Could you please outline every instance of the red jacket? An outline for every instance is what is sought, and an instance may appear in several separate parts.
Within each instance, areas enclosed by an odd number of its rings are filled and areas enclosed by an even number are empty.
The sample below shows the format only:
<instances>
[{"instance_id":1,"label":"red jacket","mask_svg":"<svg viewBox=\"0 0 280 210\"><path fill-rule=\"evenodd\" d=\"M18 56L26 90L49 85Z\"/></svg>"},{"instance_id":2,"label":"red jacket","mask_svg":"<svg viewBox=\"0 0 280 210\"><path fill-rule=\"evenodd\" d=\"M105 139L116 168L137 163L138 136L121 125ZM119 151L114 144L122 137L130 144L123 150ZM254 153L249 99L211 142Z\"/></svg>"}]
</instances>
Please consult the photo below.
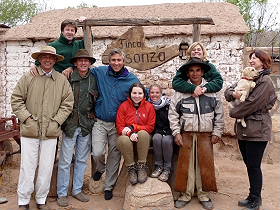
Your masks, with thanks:
<instances>
[{"instance_id":1,"label":"red jacket","mask_svg":"<svg viewBox=\"0 0 280 210\"><path fill-rule=\"evenodd\" d=\"M152 133L154 129L156 119L156 115L154 107L152 104L143 99L138 109L135 108L133 103L131 99L127 98L129 99L127 100L121 104L118 110L117 115L116 123L117 129L119 135L122 135L122 130L126 127L128 127L132 125L134 129L132 132L137 132L141 130L144 130L148 132L148 133Z\"/></svg>"}]
</instances>

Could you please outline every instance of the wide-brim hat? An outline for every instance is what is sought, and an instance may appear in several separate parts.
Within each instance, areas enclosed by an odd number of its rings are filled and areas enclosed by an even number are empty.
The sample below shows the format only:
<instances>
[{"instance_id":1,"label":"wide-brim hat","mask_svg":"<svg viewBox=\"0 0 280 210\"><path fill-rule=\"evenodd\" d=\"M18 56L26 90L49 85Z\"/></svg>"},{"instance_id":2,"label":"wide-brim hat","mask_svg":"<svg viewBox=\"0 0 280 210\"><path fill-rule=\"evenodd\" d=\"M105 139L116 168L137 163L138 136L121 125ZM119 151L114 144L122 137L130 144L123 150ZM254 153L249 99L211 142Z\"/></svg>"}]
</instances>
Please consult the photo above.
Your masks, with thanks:
<instances>
[{"instance_id":1,"label":"wide-brim hat","mask_svg":"<svg viewBox=\"0 0 280 210\"><path fill-rule=\"evenodd\" d=\"M90 60L91 64L95 63L96 61L96 59L94 57L90 56L87 50L85 49L82 49L78 50L75 56L76 57L74 57L69 61L74 64L77 59L80 58L86 58Z\"/></svg>"},{"instance_id":2,"label":"wide-brim hat","mask_svg":"<svg viewBox=\"0 0 280 210\"><path fill-rule=\"evenodd\" d=\"M36 52L31 55L32 58L36 60L38 60L38 58L40 55L47 54L53 55L55 56L57 60L56 62L58 62L64 60L64 56L57 54L56 53L56 49L54 47L50 46L43 46L39 52Z\"/></svg>"},{"instance_id":3,"label":"wide-brim hat","mask_svg":"<svg viewBox=\"0 0 280 210\"><path fill-rule=\"evenodd\" d=\"M204 61L198 58L197 58L193 57L195 58L190 58L187 63L186 63L180 67L178 71L185 72L187 72L191 66L197 65L201 66L204 71L204 73L208 72L211 68L208 63L208 61Z\"/></svg>"}]
</instances>

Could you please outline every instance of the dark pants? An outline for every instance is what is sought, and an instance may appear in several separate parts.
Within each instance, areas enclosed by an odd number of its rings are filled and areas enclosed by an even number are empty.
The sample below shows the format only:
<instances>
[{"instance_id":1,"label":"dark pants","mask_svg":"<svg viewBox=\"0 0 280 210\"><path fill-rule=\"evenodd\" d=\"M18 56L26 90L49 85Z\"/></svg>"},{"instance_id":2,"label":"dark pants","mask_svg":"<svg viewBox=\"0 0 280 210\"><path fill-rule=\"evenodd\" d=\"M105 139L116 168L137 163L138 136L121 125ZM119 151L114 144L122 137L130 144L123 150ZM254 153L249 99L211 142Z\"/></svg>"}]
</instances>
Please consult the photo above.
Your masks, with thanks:
<instances>
[{"instance_id":1,"label":"dark pants","mask_svg":"<svg viewBox=\"0 0 280 210\"><path fill-rule=\"evenodd\" d=\"M239 140L238 142L239 146L243 159L244 162L246 166L249 179L250 187L249 192L250 190L250 196L255 197L261 198L262 180L262 176L261 165L263 154L267 144L267 141L251 141Z\"/></svg>"}]
</instances>

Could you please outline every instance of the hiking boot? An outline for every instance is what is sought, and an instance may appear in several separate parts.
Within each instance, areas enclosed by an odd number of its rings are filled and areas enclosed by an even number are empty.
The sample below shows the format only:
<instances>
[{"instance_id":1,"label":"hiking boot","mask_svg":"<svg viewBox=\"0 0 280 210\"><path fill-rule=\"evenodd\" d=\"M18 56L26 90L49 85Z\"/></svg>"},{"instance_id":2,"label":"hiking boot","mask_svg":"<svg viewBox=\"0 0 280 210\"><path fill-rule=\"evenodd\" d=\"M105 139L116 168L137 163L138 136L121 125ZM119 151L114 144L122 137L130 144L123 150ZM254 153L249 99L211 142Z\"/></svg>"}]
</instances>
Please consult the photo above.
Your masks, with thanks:
<instances>
[{"instance_id":1,"label":"hiking boot","mask_svg":"<svg viewBox=\"0 0 280 210\"><path fill-rule=\"evenodd\" d=\"M132 186L133 185L137 184L137 173L135 165L132 165L127 167L128 169L129 180Z\"/></svg>"},{"instance_id":2,"label":"hiking boot","mask_svg":"<svg viewBox=\"0 0 280 210\"><path fill-rule=\"evenodd\" d=\"M96 171L93 176L94 177L92 177L94 181L99 181L101 178L103 173L98 171Z\"/></svg>"},{"instance_id":3,"label":"hiking boot","mask_svg":"<svg viewBox=\"0 0 280 210\"><path fill-rule=\"evenodd\" d=\"M156 166L154 171L152 172L151 177L154 178L158 178L162 172L163 171L163 167L161 166Z\"/></svg>"},{"instance_id":4,"label":"hiking boot","mask_svg":"<svg viewBox=\"0 0 280 210\"><path fill-rule=\"evenodd\" d=\"M170 174L170 170L166 169L165 168L158 178L160 181L165 182L168 180Z\"/></svg>"},{"instance_id":5,"label":"hiking boot","mask_svg":"<svg viewBox=\"0 0 280 210\"><path fill-rule=\"evenodd\" d=\"M25 205L19 205L19 206L18 210L29 210L29 204Z\"/></svg>"},{"instance_id":6,"label":"hiking boot","mask_svg":"<svg viewBox=\"0 0 280 210\"><path fill-rule=\"evenodd\" d=\"M138 162L137 165L137 171L138 179L138 183L142 183L146 182L147 178L147 174L146 169L147 168L146 163L142 163Z\"/></svg>"},{"instance_id":7,"label":"hiking boot","mask_svg":"<svg viewBox=\"0 0 280 210\"><path fill-rule=\"evenodd\" d=\"M58 206L63 207L67 207L69 205L69 201L67 197L65 196L61 196L63 197L57 198L57 202Z\"/></svg>"},{"instance_id":8,"label":"hiking boot","mask_svg":"<svg viewBox=\"0 0 280 210\"><path fill-rule=\"evenodd\" d=\"M88 202L90 199L87 195L82 192L79 193L75 195L73 195L71 196L82 202Z\"/></svg>"},{"instance_id":9,"label":"hiking boot","mask_svg":"<svg viewBox=\"0 0 280 210\"><path fill-rule=\"evenodd\" d=\"M251 197L248 203L248 204L244 210L259 210L262 203L261 198L257 197Z\"/></svg>"},{"instance_id":10,"label":"hiking boot","mask_svg":"<svg viewBox=\"0 0 280 210\"><path fill-rule=\"evenodd\" d=\"M40 210L50 210L50 208L45 204L37 204L37 208Z\"/></svg>"},{"instance_id":11,"label":"hiking boot","mask_svg":"<svg viewBox=\"0 0 280 210\"><path fill-rule=\"evenodd\" d=\"M187 205L190 201L191 200L188 201L179 200L175 201L175 205L174 203L175 208L182 208Z\"/></svg>"},{"instance_id":12,"label":"hiking boot","mask_svg":"<svg viewBox=\"0 0 280 210\"><path fill-rule=\"evenodd\" d=\"M107 200L111 200L113 196L112 190L105 190L104 193L104 199Z\"/></svg>"},{"instance_id":13,"label":"hiking boot","mask_svg":"<svg viewBox=\"0 0 280 210\"><path fill-rule=\"evenodd\" d=\"M204 209L208 210L212 210L214 207L212 202L210 198L208 201L200 201L200 203Z\"/></svg>"},{"instance_id":14,"label":"hiking boot","mask_svg":"<svg viewBox=\"0 0 280 210\"><path fill-rule=\"evenodd\" d=\"M238 201L238 206L243 207L247 207L249 202L250 202L250 197L249 195L246 199Z\"/></svg>"}]
</instances>

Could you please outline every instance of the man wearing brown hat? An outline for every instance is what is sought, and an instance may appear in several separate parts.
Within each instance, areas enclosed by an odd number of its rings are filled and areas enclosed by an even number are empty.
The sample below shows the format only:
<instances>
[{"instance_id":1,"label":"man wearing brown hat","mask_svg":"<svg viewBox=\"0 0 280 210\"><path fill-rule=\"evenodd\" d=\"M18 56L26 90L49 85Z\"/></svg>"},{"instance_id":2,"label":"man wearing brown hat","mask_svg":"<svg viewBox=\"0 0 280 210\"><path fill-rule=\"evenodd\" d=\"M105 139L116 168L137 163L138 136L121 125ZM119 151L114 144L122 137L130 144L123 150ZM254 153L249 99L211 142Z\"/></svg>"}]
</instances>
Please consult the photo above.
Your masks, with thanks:
<instances>
[{"instance_id":1,"label":"man wearing brown hat","mask_svg":"<svg viewBox=\"0 0 280 210\"><path fill-rule=\"evenodd\" d=\"M217 191L214 165L213 148L212 144L217 143L223 132L224 125L223 116L223 108L221 98L215 93L204 93L203 95L197 96L190 93L185 93L175 92L170 105L169 114L170 127L176 143L180 148L177 168L176 171L176 179L175 190L181 192L181 195L175 203L175 208L181 208L191 201L191 199L195 192L203 208L208 210L213 209L213 204L206 191ZM197 58L191 58L188 62L181 67L182 74L189 78L187 82L192 83L193 85L203 87L207 82L202 76L211 68L208 64Z\"/></svg>"},{"instance_id":2,"label":"man wearing brown hat","mask_svg":"<svg viewBox=\"0 0 280 210\"><path fill-rule=\"evenodd\" d=\"M56 62L64 60L63 56L56 54L55 48L48 46L44 46L40 51L32 54L32 58L40 62L38 69L38 75L34 76L29 72L22 76L18 82L11 96L11 103L12 109L20 121L21 147L21 162L18 186L18 201L19 209L24 210L28 210L31 195L34 190L34 182L35 172L38 166L37 177L35 185L35 200L39 209L47 209L46 200L49 190L56 149L57 139L61 132L61 126L71 112L73 108L74 99L71 87L66 77L54 70L53 66Z\"/></svg>"},{"instance_id":3,"label":"man wearing brown hat","mask_svg":"<svg viewBox=\"0 0 280 210\"><path fill-rule=\"evenodd\" d=\"M90 72L89 67L95 62L95 58L91 57L86 49L80 49L70 61L75 65L74 70L69 79L74 95L74 107L73 111L63 125L63 136L58 166L57 187L57 193L58 197L57 202L59 206L65 207L69 205L67 195L70 177L70 169L73 155L75 152L74 172L73 179L72 196L82 202L88 202L89 198L82 191L85 171L87 166L87 162L89 155L91 143L91 134L94 121L94 109L97 96L97 88L95 76Z\"/></svg>"}]
</instances>

